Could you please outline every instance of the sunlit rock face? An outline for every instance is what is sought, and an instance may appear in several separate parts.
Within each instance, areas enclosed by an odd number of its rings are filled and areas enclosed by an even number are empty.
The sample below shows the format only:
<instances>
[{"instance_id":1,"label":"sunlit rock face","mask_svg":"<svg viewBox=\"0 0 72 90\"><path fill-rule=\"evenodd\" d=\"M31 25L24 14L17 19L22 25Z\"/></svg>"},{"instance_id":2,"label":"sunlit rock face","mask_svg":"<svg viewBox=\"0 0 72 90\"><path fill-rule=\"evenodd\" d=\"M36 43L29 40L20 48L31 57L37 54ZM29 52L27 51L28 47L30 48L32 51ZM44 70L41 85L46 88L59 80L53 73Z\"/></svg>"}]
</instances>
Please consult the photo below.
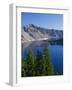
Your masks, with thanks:
<instances>
[{"instance_id":1,"label":"sunlit rock face","mask_svg":"<svg viewBox=\"0 0 72 90\"><path fill-rule=\"evenodd\" d=\"M22 27L21 34L21 41L22 43L30 41L34 41L43 40L54 40L63 39L63 30L61 30L49 29L37 26L33 25L34 24L29 24L29 25Z\"/></svg>"}]
</instances>

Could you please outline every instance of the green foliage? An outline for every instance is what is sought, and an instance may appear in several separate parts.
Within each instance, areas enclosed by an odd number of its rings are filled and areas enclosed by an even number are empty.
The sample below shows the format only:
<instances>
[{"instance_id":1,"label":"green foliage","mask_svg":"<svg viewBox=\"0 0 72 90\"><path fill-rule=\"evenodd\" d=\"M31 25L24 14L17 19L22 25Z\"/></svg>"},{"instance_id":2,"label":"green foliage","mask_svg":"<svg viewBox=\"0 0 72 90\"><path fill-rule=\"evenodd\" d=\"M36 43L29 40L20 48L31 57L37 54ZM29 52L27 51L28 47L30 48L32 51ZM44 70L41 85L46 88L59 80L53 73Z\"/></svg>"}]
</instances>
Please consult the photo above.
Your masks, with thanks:
<instances>
[{"instance_id":1,"label":"green foliage","mask_svg":"<svg viewBox=\"0 0 72 90\"><path fill-rule=\"evenodd\" d=\"M44 48L43 55L43 57L40 51L38 50L37 49L37 53L35 58L33 54L32 48L29 48L29 52L27 56L26 60L22 60L22 70L21 68L22 72L21 70L22 76L22 77L33 76L41 76L50 75L54 75L54 70L53 66L51 62L50 55L48 47L48 43L47 42Z\"/></svg>"},{"instance_id":2,"label":"green foliage","mask_svg":"<svg viewBox=\"0 0 72 90\"><path fill-rule=\"evenodd\" d=\"M22 72L21 70L22 74L21 72L23 78L24 77L27 75L28 69L27 62L23 60L22 61L22 70L21 68Z\"/></svg>"},{"instance_id":3,"label":"green foliage","mask_svg":"<svg viewBox=\"0 0 72 90\"><path fill-rule=\"evenodd\" d=\"M54 73L53 66L51 62L50 55L48 47L48 42L46 42L43 55L42 64L43 68L42 71L42 75L53 75Z\"/></svg>"},{"instance_id":4,"label":"green foliage","mask_svg":"<svg viewBox=\"0 0 72 90\"><path fill-rule=\"evenodd\" d=\"M37 53L35 63L35 70L36 74L34 75L39 76L41 75L42 66L41 55L41 54L39 50L37 50Z\"/></svg>"},{"instance_id":5,"label":"green foliage","mask_svg":"<svg viewBox=\"0 0 72 90\"><path fill-rule=\"evenodd\" d=\"M46 75L46 62L45 55L43 55L42 62L42 75Z\"/></svg>"},{"instance_id":6,"label":"green foliage","mask_svg":"<svg viewBox=\"0 0 72 90\"><path fill-rule=\"evenodd\" d=\"M33 53L31 48L29 48L29 51L27 59L27 66L28 70L27 75L30 76L35 76L35 72L34 67L35 69L34 57Z\"/></svg>"}]
</instances>

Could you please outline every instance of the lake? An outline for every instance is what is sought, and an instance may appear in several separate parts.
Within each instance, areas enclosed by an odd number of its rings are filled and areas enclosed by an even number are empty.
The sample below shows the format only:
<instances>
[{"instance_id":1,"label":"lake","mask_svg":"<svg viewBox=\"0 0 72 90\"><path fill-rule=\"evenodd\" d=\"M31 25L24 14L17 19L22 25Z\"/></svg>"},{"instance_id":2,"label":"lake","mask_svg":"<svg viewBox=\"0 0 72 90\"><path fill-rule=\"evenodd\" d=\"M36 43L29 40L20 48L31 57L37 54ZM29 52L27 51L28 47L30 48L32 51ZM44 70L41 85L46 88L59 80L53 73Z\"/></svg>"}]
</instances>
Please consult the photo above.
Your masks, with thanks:
<instances>
[{"instance_id":1,"label":"lake","mask_svg":"<svg viewBox=\"0 0 72 90\"><path fill-rule=\"evenodd\" d=\"M51 61L53 65L54 69L56 73L56 75L63 75L63 44L57 44L57 41L52 42L54 41L50 41L48 45L50 55ZM26 58L28 54L29 48L30 47L31 47L34 55L35 57L38 49L41 53L41 56L43 54L44 46L45 46L45 42L48 42L45 40L43 41L37 41L29 42L22 44L22 58ZM58 42L59 42L59 41L58 40Z\"/></svg>"}]
</instances>

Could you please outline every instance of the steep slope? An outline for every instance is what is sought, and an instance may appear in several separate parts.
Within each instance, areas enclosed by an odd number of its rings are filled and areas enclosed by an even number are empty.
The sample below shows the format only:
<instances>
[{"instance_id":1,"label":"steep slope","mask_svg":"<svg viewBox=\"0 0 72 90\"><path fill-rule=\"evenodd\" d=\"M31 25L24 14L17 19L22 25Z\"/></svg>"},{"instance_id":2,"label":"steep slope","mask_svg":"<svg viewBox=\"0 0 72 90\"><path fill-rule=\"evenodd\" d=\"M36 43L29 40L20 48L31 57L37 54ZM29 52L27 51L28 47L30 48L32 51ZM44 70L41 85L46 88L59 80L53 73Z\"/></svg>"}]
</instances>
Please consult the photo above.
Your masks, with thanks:
<instances>
[{"instance_id":1,"label":"steep slope","mask_svg":"<svg viewBox=\"0 0 72 90\"><path fill-rule=\"evenodd\" d=\"M21 32L21 39L22 43L29 41L34 41L34 37L33 39L28 33L23 30Z\"/></svg>"},{"instance_id":2,"label":"steep slope","mask_svg":"<svg viewBox=\"0 0 72 90\"><path fill-rule=\"evenodd\" d=\"M22 29L21 35L22 41L22 43L29 41L33 41L42 40L47 40L45 39L52 40L56 40L64 38L63 37L63 31L61 30L48 29L36 26L32 24L27 25L29 26L24 26Z\"/></svg>"}]
</instances>

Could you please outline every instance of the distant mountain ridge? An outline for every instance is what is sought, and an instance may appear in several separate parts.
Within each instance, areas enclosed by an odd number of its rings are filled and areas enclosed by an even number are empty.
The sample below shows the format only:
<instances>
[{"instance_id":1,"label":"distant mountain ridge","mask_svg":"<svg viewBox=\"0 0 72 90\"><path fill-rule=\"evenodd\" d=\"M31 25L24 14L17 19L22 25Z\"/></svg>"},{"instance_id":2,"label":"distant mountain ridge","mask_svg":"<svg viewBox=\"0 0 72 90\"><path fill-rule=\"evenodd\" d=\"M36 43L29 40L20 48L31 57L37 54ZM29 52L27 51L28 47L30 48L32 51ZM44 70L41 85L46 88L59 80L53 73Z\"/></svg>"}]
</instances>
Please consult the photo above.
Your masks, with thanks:
<instances>
[{"instance_id":1,"label":"distant mountain ridge","mask_svg":"<svg viewBox=\"0 0 72 90\"><path fill-rule=\"evenodd\" d=\"M63 30L62 30L48 29L34 25L35 24L29 24L29 25L22 27L21 34L21 41L22 43L30 41L44 40L54 40L63 39Z\"/></svg>"}]
</instances>

